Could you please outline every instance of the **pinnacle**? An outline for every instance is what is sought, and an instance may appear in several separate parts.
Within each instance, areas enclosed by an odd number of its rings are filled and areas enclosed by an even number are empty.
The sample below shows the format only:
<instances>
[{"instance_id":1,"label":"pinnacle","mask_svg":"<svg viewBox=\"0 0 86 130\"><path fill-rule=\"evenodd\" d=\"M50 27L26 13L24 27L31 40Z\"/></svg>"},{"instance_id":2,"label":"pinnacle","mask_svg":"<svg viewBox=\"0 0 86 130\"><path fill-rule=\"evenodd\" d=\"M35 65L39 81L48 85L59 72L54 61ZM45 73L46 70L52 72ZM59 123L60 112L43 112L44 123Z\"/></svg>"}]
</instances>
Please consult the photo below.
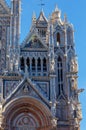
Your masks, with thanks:
<instances>
[{"instance_id":1,"label":"pinnacle","mask_svg":"<svg viewBox=\"0 0 86 130\"><path fill-rule=\"evenodd\" d=\"M56 4L55 8L55 12L59 11L57 4Z\"/></svg>"}]
</instances>

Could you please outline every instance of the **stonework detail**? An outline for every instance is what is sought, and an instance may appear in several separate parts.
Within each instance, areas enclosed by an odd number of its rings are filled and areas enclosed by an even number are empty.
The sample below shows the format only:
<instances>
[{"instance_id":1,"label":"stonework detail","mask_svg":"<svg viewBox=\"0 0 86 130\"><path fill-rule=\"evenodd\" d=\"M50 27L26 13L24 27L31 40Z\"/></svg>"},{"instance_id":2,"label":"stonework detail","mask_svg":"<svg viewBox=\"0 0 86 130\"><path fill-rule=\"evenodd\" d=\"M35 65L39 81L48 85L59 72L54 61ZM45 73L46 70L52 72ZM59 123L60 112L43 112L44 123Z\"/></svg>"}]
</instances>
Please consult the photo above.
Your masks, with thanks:
<instances>
[{"instance_id":1,"label":"stonework detail","mask_svg":"<svg viewBox=\"0 0 86 130\"><path fill-rule=\"evenodd\" d=\"M67 21L66 16L65 16L63 21L61 18L61 11L57 8L57 5L48 20L45 15L42 9L37 19L34 12L32 19L32 24L29 32L27 36L24 41L20 44L20 26L21 20L20 22L21 16L21 0L12 0L10 8L4 0L0 0L0 130L80 130L80 122L82 118L82 112L81 105L78 99L79 94L84 90L82 89L78 89L77 79L78 77L78 66L75 49L74 40L74 29L72 24Z\"/></svg>"}]
</instances>

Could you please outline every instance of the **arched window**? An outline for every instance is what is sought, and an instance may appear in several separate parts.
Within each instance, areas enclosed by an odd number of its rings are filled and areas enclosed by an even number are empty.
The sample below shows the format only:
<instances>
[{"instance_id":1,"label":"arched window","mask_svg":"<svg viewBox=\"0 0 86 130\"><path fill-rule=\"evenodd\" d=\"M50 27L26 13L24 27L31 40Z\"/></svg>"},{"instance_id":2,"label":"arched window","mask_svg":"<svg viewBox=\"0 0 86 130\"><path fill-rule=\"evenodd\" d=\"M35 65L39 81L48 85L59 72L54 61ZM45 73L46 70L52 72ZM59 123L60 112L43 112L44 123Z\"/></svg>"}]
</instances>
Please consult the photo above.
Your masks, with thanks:
<instances>
[{"instance_id":1,"label":"arched window","mask_svg":"<svg viewBox=\"0 0 86 130\"><path fill-rule=\"evenodd\" d=\"M63 92L63 66L61 57L59 55L57 62L58 74L58 93L60 96L61 92L62 90Z\"/></svg>"},{"instance_id":2,"label":"arched window","mask_svg":"<svg viewBox=\"0 0 86 130\"><path fill-rule=\"evenodd\" d=\"M2 26L0 26L0 39L1 41L2 33Z\"/></svg>"},{"instance_id":3,"label":"arched window","mask_svg":"<svg viewBox=\"0 0 86 130\"><path fill-rule=\"evenodd\" d=\"M26 63L28 67L28 72L30 69L30 60L31 59L27 58Z\"/></svg>"},{"instance_id":4,"label":"arched window","mask_svg":"<svg viewBox=\"0 0 86 130\"><path fill-rule=\"evenodd\" d=\"M20 60L20 66L21 70L23 70L24 72L25 67L24 60L23 56Z\"/></svg>"},{"instance_id":5,"label":"arched window","mask_svg":"<svg viewBox=\"0 0 86 130\"><path fill-rule=\"evenodd\" d=\"M57 44L61 43L60 42L60 33L57 33Z\"/></svg>"},{"instance_id":6,"label":"arched window","mask_svg":"<svg viewBox=\"0 0 86 130\"><path fill-rule=\"evenodd\" d=\"M35 69L35 59L33 57L32 62L32 71L35 71L36 67Z\"/></svg>"},{"instance_id":7,"label":"arched window","mask_svg":"<svg viewBox=\"0 0 86 130\"><path fill-rule=\"evenodd\" d=\"M38 29L38 34L42 37L46 37L46 29L40 28L42 29Z\"/></svg>"},{"instance_id":8,"label":"arched window","mask_svg":"<svg viewBox=\"0 0 86 130\"><path fill-rule=\"evenodd\" d=\"M45 57L43 60L43 71L47 71L47 62Z\"/></svg>"},{"instance_id":9,"label":"arched window","mask_svg":"<svg viewBox=\"0 0 86 130\"><path fill-rule=\"evenodd\" d=\"M41 71L41 60L42 59L38 58L37 63L37 70L40 71Z\"/></svg>"}]
</instances>

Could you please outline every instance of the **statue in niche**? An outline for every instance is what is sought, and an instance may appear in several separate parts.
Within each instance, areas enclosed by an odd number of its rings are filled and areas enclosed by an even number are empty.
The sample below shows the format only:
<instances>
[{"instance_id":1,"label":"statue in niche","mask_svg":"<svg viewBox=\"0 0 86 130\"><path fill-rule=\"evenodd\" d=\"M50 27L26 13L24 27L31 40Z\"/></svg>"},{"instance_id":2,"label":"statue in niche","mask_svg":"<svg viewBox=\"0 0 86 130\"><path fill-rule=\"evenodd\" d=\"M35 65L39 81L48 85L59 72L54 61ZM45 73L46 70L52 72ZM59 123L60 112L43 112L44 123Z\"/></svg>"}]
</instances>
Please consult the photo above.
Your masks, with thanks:
<instances>
[{"instance_id":1,"label":"statue in niche","mask_svg":"<svg viewBox=\"0 0 86 130\"><path fill-rule=\"evenodd\" d=\"M29 89L27 85L25 85L24 90L25 93L28 93L29 91Z\"/></svg>"},{"instance_id":2,"label":"statue in niche","mask_svg":"<svg viewBox=\"0 0 86 130\"><path fill-rule=\"evenodd\" d=\"M70 117L71 118L75 117L74 116L74 110L75 108L72 100L71 99L69 106L70 113L69 111L70 114L71 112Z\"/></svg>"},{"instance_id":3,"label":"statue in niche","mask_svg":"<svg viewBox=\"0 0 86 130\"><path fill-rule=\"evenodd\" d=\"M50 69L51 67L51 71L54 71L54 61L52 61L51 64Z\"/></svg>"},{"instance_id":4,"label":"statue in niche","mask_svg":"<svg viewBox=\"0 0 86 130\"><path fill-rule=\"evenodd\" d=\"M52 114L54 116L56 116L56 103L54 103L51 108Z\"/></svg>"},{"instance_id":5,"label":"statue in niche","mask_svg":"<svg viewBox=\"0 0 86 130\"><path fill-rule=\"evenodd\" d=\"M74 89L75 84L75 80L73 79L71 79L71 88Z\"/></svg>"},{"instance_id":6,"label":"statue in niche","mask_svg":"<svg viewBox=\"0 0 86 130\"><path fill-rule=\"evenodd\" d=\"M10 70L13 71L13 63L11 61L10 66Z\"/></svg>"},{"instance_id":7,"label":"statue in niche","mask_svg":"<svg viewBox=\"0 0 86 130\"><path fill-rule=\"evenodd\" d=\"M55 64L53 56L53 53L51 53L51 66L50 64L51 71L54 71L55 67L54 69Z\"/></svg>"},{"instance_id":8,"label":"statue in niche","mask_svg":"<svg viewBox=\"0 0 86 130\"><path fill-rule=\"evenodd\" d=\"M71 80L71 86L72 90L76 90L77 86L76 85L76 81L73 77Z\"/></svg>"},{"instance_id":9,"label":"statue in niche","mask_svg":"<svg viewBox=\"0 0 86 130\"><path fill-rule=\"evenodd\" d=\"M77 62L75 58L72 58L70 64L70 72L77 72L78 71L78 67Z\"/></svg>"}]
</instances>

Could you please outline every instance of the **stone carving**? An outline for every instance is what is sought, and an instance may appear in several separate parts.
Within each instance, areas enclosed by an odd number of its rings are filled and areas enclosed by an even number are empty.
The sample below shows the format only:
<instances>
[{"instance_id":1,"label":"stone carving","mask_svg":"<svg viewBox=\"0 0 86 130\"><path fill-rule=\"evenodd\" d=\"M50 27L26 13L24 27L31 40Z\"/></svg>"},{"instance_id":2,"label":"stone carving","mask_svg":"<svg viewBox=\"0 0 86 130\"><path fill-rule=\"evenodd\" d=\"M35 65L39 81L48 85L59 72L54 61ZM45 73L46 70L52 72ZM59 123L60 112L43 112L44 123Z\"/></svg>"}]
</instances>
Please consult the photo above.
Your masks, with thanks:
<instances>
[{"instance_id":1,"label":"stone carving","mask_svg":"<svg viewBox=\"0 0 86 130\"><path fill-rule=\"evenodd\" d=\"M37 122L41 124L45 123L44 126L51 127L49 126L57 127L52 129L58 129L56 116L61 124L62 125L61 129L66 129L62 127L67 124L67 129L72 129L69 127L76 127L82 118L81 108L78 103L78 94L84 90L77 90L77 77L78 67L76 58L75 53L73 34L73 29L68 27L72 27L70 23L66 23L60 19L58 20L59 9L57 7L55 10L51 15L48 21L45 16L43 11L41 11L40 15L35 21L35 25L31 27L29 35L24 39L23 45L19 45L20 33L20 14L21 8L20 6L21 0L11 0L12 4L11 4L13 8L7 6L5 0L0 0L0 57L0 101L0 127L3 126L2 130L7 130L22 129L29 130L27 129L33 130L33 128L30 128L33 124L30 125L32 118L31 120L25 115L17 118L17 114L21 113L26 114L26 106L23 111L22 107L17 101L18 109L18 113L15 109L11 110L17 113L12 115L11 115L6 108L11 103L15 102L14 105L10 105L15 108L16 103L15 100L19 100L19 103L26 100L22 100L20 99L26 97L30 99L32 98L34 101L32 104L32 100L28 100L31 101L31 110L28 105L29 113L30 111L37 112L33 113ZM39 113L38 112L39 111L38 104L36 104L36 111L33 108L34 103L37 103L37 101L40 101L39 106L43 105L47 109L39 108L44 111ZM40 128L35 128L40 130L45 129L50 130L53 128L42 128L38 127ZM57 65L57 57L61 56L63 60L59 60ZM54 25L52 22L52 15L53 13L54 19ZM59 46L56 45L57 41L61 41ZM14 116L17 120L16 119L13 125L12 123ZM23 57L24 60L19 61L20 57ZM63 57L65 53L67 53L67 57ZM41 121L38 120L42 114ZM7 115L11 116L10 120L8 122L9 117ZM70 124L70 119L74 123ZM1 115L6 114L5 118ZM65 30L68 33L65 36ZM35 59L33 63L32 61L33 57ZM71 102L67 105L68 100ZM67 42L67 46L63 44ZM43 115L45 116L41 122ZM57 35L59 32L59 39ZM10 74L9 71L13 71ZM19 81L21 77L21 82ZM45 111L47 113L42 113ZM20 66L21 72L19 69ZM71 101L71 97L73 98ZM9 127L12 125L10 129ZM44 122L45 117L46 119ZM51 100L51 105L50 103ZM3 114L2 112L3 109ZM52 126L51 124L52 121ZM56 61L55 60L56 57Z\"/></svg>"},{"instance_id":2,"label":"stone carving","mask_svg":"<svg viewBox=\"0 0 86 130\"><path fill-rule=\"evenodd\" d=\"M49 96L49 83L47 82L42 82L44 83L38 82L37 85L42 93L44 93L48 98Z\"/></svg>"},{"instance_id":3,"label":"stone carving","mask_svg":"<svg viewBox=\"0 0 86 130\"><path fill-rule=\"evenodd\" d=\"M73 103L71 102L70 101L69 107L69 111L70 115L69 116L70 119L73 119L74 115L74 110L75 108Z\"/></svg>"},{"instance_id":4,"label":"stone carving","mask_svg":"<svg viewBox=\"0 0 86 130\"><path fill-rule=\"evenodd\" d=\"M56 103L53 103L51 109L51 111L54 118L56 115Z\"/></svg>"},{"instance_id":5,"label":"stone carving","mask_svg":"<svg viewBox=\"0 0 86 130\"><path fill-rule=\"evenodd\" d=\"M51 121L52 127L56 127L57 125L57 119L56 118L52 118Z\"/></svg>"},{"instance_id":6,"label":"stone carving","mask_svg":"<svg viewBox=\"0 0 86 130\"><path fill-rule=\"evenodd\" d=\"M21 114L21 115L17 121L15 125L16 125L16 128L20 129L18 130L22 129L29 130L27 129L32 129L33 130L35 127L35 122L33 118L27 113L25 114ZM18 118L18 117L17 116L17 118Z\"/></svg>"},{"instance_id":7,"label":"stone carving","mask_svg":"<svg viewBox=\"0 0 86 130\"><path fill-rule=\"evenodd\" d=\"M48 53L49 52L31 52L27 51L29 52L21 52L21 56L27 58L29 56L31 58L36 57L40 57L42 59L46 57L47 57Z\"/></svg>"},{"instance_id":8,"label":"stone carving","mask_svg":"<svg viewBox=\"0 0 86 130\"><path fill-rule=\"evenodd\" d=\"M70 64L70 72L78 72L78 66L75 58L72 58Z\"/></svg>"},{"instance_id":9,"label":"stone carving","mask_svg":"<svg viewBox=\"0 0 86 130\"><path fill-rule=\"evenodd\" d=\"M82 116L81 107L79 103L76 108L77 118L81 120L82 118Z\"/></svg>"},{"instance_id":10,"label":"stone carving","mask_svg":"<svg viewBox=\"0 0 86 130\"><path fill-rule=\"evenodd\" d=\"M76 80L77 79L73 78L71 80L71 88L72 90L76 90L77 88Z\"/></svg>"},{"instance_id":11,"label":"stone carving","mask_svg":"<svg viewBox=\"0 0 86 130\"><path fill-rule=\"evenodd\" d=\"M4 92L4 97L10 96L8 95L11 94L12 91L16 88L19 83L19 81L11 81L7 80L9 81L4 81L4 89L5 87Z\"/></svg>"},{"instance_id":12,"label":"stone carving","mask_svg":"<svg viewBox=\"0 0 86 130\"><path fill-rule=\"evenodd\" d=\"M27 86L24 87L24 92L27 93L29 91Z\"/></svg>"}]
</instances>

